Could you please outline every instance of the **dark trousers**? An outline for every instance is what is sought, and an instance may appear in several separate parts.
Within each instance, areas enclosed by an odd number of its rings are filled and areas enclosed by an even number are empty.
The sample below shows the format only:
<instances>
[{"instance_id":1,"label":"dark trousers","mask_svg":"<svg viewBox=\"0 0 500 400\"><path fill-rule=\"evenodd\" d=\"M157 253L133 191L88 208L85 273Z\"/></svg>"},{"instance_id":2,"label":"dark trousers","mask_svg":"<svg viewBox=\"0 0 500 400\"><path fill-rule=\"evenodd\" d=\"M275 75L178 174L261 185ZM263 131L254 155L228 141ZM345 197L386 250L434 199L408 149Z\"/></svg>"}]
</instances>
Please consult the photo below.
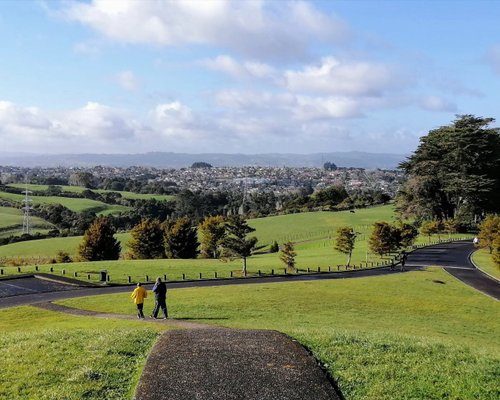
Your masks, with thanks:
<instances>
[{"instance_id":1,"label":"dark trousers","mask_svg":"<svg viewBox=\"0 0 500 400\"><path fill-rule=\"evenodd\" d=\"M160 309L160 307L162 311L165 318L168 318L168 315L166 303L166 299L156 299L155 301L155 305L152 315L155 318L157 318Z\"/></svg>"},{"instance_id":2,"label":"dark trousers","mask_svg":"<svg viewBox=\"0 0 500 400\"><path fill-rule=\"evenodd\" d=\"M139 304L136 304L138 312L137 313L138 318L144 318L143 307L143 303Z\"/></svg>"}]
</instances>

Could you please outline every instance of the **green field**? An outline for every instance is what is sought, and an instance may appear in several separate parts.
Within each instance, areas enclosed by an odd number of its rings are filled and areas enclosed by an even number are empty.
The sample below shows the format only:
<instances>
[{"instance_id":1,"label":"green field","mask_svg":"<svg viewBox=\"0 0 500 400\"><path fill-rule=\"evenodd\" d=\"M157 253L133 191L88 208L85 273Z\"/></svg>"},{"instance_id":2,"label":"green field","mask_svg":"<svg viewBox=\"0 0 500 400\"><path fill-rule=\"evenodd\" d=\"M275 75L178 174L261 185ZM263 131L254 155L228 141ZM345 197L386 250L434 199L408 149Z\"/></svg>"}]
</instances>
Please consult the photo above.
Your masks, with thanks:
<instances>
[{"instance_id":1,"label":"green field","mask_svg":"<svg viewBox=\"0 0 500 400\"><path fill-rule=\"evenodd\" d=\"M175 199L175 196L170 195L150 194L144 194L125 191L117 191L98 189L92 189L93 192L100 193L120 193L123 198L130 199L141 199L146 200L151 199L164 200L168 200L170 201ZM48 189L48 185L24 184L10 184L6 186L23 189L29 188L27 189L33 191L45 191ZM78 186L56 185L61 187L63 192L78 193L82 193L86 188Z\"/></svg>"},{"instance_id":2,"label":"green field","mask_svg":"<svg viewBox=\"0 0 500 400\"><path fill-rule=\"evenodd\" d=\"M19 235L22 233L23 219L23 210L10 207L0 207L0 237L7 237L13 235ZM40 218L32 216L32 229L34 233L40 232L41 233L45 233L54 228L52 224Z\"/></svg>"},{"instance_id":3,"label":"green field","mask_svg":"<svg viewBox=\"0 0 500 400\"><path fill-rule=\"evenodd\" d=\"M60 204L76 212L82 212L84 211L93 212L100 215L106 215L114 213L123 212L128 210L131 208L123 206L107 204L102 202L89 199L71 198L52 196L31 196L30 198L34 204ZM24 195L9 193L0 191L0 199L3 199L16 202L21 203L24 198Z\"/></svg>"},{"instance_id":4,"label":"green field","mask_svg":"<svg viewBox=\"0 0 500 400\"><path fill-rule=\"evenodd\" d=\"M489 253L487 249L480 249L473 253L472 258L473 261L480 269L494 277L500 280L500 268L493 263L492 257Z\"/></svg>"},{"instance_id":5,"label":"green field","mask_svg":"<svg viewBox=\"0 0 500 400\"><path fill-rule=\"evenodd\" d=\"M150 349L158 336L160 327L140 321L103 320L86 317L76 317L28 307L0 310L0 347L2 351L2 366L0 370L0 398L13 400L38 399L95 399L120 400L132 398L133 392Z\"/></svg>"},{"instance_id":6,"label":"green field","mask_svg":"<svg viewBox=\"0 0 500 400\"><path fill-rule=\"evenodd\" d=\"M461 283L440 269L432 268L423 271L380 277L349 279L332 281L287 283L169 290L169 315L175 318L246 329L274 329L287 333L312 350L315 356L325 364L348 400L369 399L497 399L499 394L500 350L500 307L498 302ZM74 307L106 312L134 314L134 307L126 293L122 294L66 300L58 303ZM148 313L152 306L151 299L145 308Z\"/></svg>"}]
</instances>

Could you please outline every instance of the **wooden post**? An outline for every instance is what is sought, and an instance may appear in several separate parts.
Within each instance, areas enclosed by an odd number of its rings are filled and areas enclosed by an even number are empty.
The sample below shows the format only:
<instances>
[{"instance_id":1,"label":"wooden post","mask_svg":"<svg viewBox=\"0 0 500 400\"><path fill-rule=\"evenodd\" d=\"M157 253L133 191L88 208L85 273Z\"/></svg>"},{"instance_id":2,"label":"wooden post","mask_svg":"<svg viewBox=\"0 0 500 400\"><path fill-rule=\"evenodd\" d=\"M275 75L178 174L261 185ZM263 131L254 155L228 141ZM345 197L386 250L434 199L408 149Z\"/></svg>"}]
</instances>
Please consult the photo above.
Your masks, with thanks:
<instances>
[{"instance_id":1,"label":"wooden post","mask_svg":"<svg viewBox=\"0 0 500 400\"><path fill-rule=\"evenodd\" d=\"M147 274L145 277L145 281L148 282L149 281L149 277Z\"/></svg>"},{"instance_id":2,"label":"wooden post","mask_svg":"<svg viewBox=\"0 0 500 400\"><path fill-rule=\"evenodd\" d=\"M21 267L17 267L17 272L20 273L21 271Z\"/></svg>"},{"instance_id":3,"label":"wooden post","mask_svg":"<svg viewBox=\"0 0 500 400\"><path fill-rule=\"evenodd\" d=\"M50 271L52 274L53 270L53 267L50 267Z\"/></svg>"},{"instance_id":4,"label":"wooden post","mask_svg":"<svg viewBox=\"0 0 500 400\"><path fill-rule=\"evenodd\" d=\"M131 276L128 276L128 283L131 283Z\"/></svg>"},{"instance_id":5,"label":"wooden post","mask_svg":"<svg viewBox=\"0 0 500 400\"><path fill-rule=\"evenodd\" d=\"M168 281L167 280L167 277L165 273L163 276L164 282Z\"/></svg>"},{"instance_id":6,"label":"wooden post","mask_svg":"<svg viewBox=\"0 0 500 400\"><path fill-rule=\"evenodd\" d=\"M182 273L182 280L185 280L185 273Z\"/></svg>"},{"instance_id":7,"label":"wooden post","mask_svg":"<svg viewBox=\"0 0 500 400\"><path fill-rule=\"evenodd\" d=\"M258 270L258 275L260 278L261 274L261 270Z\"/></svg>"},{"instance_id":8,"label":"wooden post","mask_svg":"<svg viewBox=\"0 0 500 400\"><path fill-rule=\"evenodd\" d=\"M271 269L271 275L274 275L274 269Z\"/></svg>"},{"instance_id":9,"label":"wooden post","mask_svg":"<svg viewBox=\"0 0 500 400\"><path fill-rule=\"evenodd\" d=\"M62 270L62 275L65 275L65 269Z\"/></svg>"},{"instance_id":10,"label":"wooden post","mask_svg":"<svg viewBox=\"0 0 500 400\"><path fill-rule=\"evenodd\" d=\"M317 272L320 273L321 271L321 270L319 266L318 265Z\"/></svg>"},{"instance_id":11,"label":"wooden post","mask_svg":"<svg viewBox=\"0 0 500 400\"><path fill-rule=\"evenodd\" d=\"M310 272L310 268L308 266L307 271L309 274Z\"/></svg>"},{"instance_id":12,"label":"wooden post","mask_svg":"<svg viewBox=\"0 0 500 400\"><path fill-rule=\"evenodd\" d=\"M74 273L74 277L77 277L78 275L76 271Z\"/></svg>"},{"instance_id":13,"label":"wooden post","mask_svg":"<svg viewBox=\"0 0 500 400\"><path fill-rule=\"evenodd\" d=\"M217 273L215 270L214 274L214 278L215 278L219 277L217 275Z\"/></svg>"},{"instance_id":14,"label":"wooden post","mask_svg":"<svg viewBox=\"0 0 500 400\"><path fill-rule=\"evenodd\" d=\"M202 274L200 271L199 276L200 281L202 278Z\"/></svg>"},{"instance_id":15,"label":"wooden post","mask_svg":"<svg viewBox=\"0 0 500 400\"><path fill-rule=\"evenodd\" d=\"M110 276L108 273L107 278L107 282L110 282Z\"/></svg>"},{"instance_id":16,"label":"wooden post","mask_svg":"<svg viewBox=\"0 0 500 400\"><path fill-rule=\"evenodd\" d=\"M87 276L88 280L92 279L91 278L91 276L89 273Z\"/></svg>"},{"instance_id":17,"label":"wooden post","mask_svg":"<svg viewBox=\"0 0 500 400\"><path fill-rule=\"evenodd\" d=\"M35 270L38 271L39 269L38 265L35 265Z\"/></svg>"},{"instance_id":18,"label":"wooden post","mask_svg":"<svg viewBox=\"0 0 500 400\"><path fill-rule=\"evenodd\" d=\"M232 279L233 275L233 271L230 271L230 276Z\"/></svg>"},{"instance_id":19,"label":"wooden post","mask_svg":"<svg viewBox=\"0 0 500 400\"><path fill-rule=\"evenodd\" d=\"M2 269L0 269L0 275L4 275L4 270Z\"/></svg>"}]
</instances>

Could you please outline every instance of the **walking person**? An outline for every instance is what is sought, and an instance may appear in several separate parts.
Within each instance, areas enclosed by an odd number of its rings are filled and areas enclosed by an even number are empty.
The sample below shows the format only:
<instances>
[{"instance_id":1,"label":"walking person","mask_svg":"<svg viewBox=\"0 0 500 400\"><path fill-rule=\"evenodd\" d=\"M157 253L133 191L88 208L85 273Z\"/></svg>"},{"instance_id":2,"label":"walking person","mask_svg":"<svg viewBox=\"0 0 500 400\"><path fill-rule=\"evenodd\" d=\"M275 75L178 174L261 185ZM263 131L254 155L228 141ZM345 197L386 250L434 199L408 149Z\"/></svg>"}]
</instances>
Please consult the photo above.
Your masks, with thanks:
<instances>
[{"instance_id":1,"label":"walking person","mask_svg":"<svg viewBox=\"0 0 500 400\"><path fill-rule=\"evenodd\" d=\"M131 295L132 298L137 307L137 315L139 319L144 319L143 307L144 305L144 299L147 298L147 293L146 289L143 288L141 283L139 282L134 290Z\"/></svg>"},{"instance_id":2,"label":"walking person","mask_svg":"<svg viewBox=\"0 0 500 400\"><path fill-rule=\"evenodd\" d=\"M168 317L166 302L166 296L167 292L166 283L162 282L160 277L158 277L152 290L155 295L155 306L151 316L151 318L157 318L161 307L164 317L163 319L167 319Z\"/></svg>"},{"instance_id":3,"label":"walking person","mask_svg":"<svg viewBox=\"0 0 500 400\"><path fill-rule=\"evenodd\" d=\"M403 251L401 255L401 271L405 270L405 266L407 258L407 254L406 251Z\"/></svg>"}]
</instances>

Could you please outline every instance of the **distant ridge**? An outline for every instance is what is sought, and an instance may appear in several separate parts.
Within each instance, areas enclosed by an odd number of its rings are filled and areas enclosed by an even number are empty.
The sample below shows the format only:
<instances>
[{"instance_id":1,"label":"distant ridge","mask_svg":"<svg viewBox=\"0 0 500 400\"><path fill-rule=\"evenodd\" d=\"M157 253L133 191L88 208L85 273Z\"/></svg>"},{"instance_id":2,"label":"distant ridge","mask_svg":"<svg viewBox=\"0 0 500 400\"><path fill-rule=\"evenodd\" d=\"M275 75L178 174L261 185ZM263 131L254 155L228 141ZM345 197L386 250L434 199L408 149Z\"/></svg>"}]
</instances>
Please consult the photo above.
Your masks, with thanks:
<instances>
[{"instance_id":1,"label":"distant ridge","mask_svg":"<svg viewBox=\"0 0 500 400\"><path fill-rule=\"evenodd\" d=\"M161 168L177 168L188 167L195 162L202 161L217 167L226 166L265 166L280 167L284 166L293 167L321 167L327 161L335 163L338 167L357 167L371 169L377 168L386 169L394 169L407 157L401 154L354 152L339 152L304 154L271 153L267 154L238 154L208 153L196 154L165 152L154 152L135 154L49 154L13 153L0 153L0 166L53 167L61 166L68 167L90 167L99 165L118 167L141 166Z\"/></svg>"}]
</instances>

